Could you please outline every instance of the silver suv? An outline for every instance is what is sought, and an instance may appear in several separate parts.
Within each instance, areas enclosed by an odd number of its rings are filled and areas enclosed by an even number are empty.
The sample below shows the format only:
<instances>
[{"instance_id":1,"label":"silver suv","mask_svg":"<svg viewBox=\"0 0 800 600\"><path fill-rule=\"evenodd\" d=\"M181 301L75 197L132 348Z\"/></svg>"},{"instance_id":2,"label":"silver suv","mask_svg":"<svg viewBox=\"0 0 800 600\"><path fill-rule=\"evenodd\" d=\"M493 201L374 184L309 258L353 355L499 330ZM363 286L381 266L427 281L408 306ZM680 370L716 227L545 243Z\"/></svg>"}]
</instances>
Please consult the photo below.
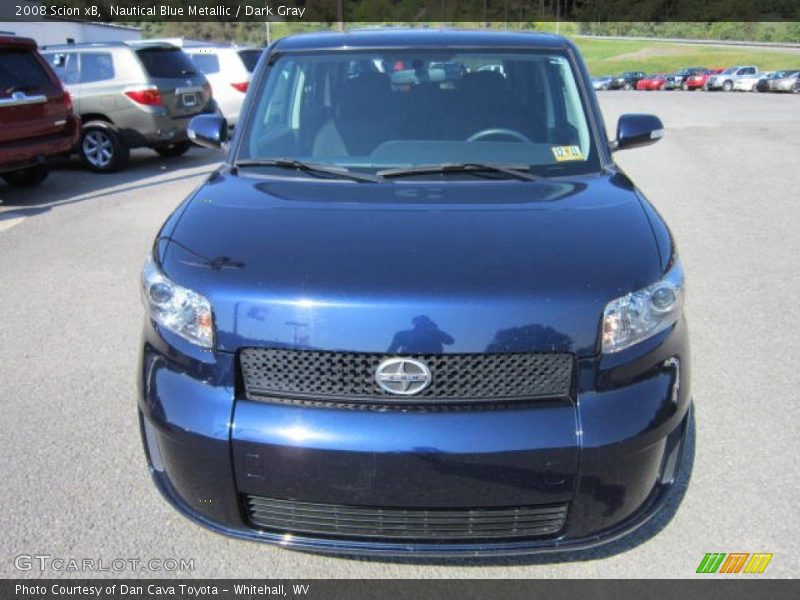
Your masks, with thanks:
<instances>
[{"instance_id":1,"label":"silver suv","mask_svg":"<svg viewBox=\"0 0 800 600\"><path fill-rule=\"evenodd\" d=\"M214 98L220 112L230 126L235 126L238 120L243 101L254 69L263 49L255 47L229 46L211 44L203 45L194 45L184 44L183 49L190 57L196 66L207 78L212 87Z\"/></svg>"},{"instance_id":2,"label":"silver suv","mask_svg":"<svg viewBox=\"0 0 800 600\"><path fill-rule=\"evenodd\" d=\"M732 91L735 81L740 78L746 76L750 76L759 74L759 69L755 66L736 66L724 70L720 73L710 76L706 84L707 90L716 90L721 89L725 91Z\"/></svg>"},{"instance_id":3,"label":"silver suv","mask_svg":"<svg viewBox=\"0 0 800 600\"><path fill-rule=\"evenodd\" d=\"M166 43L141 41L60 45L44 47L42 52L66 86L72 97L76 113L80 114L83 122L82 132L77 150L84 163L96 172L112 172L127 164L130 147L150 147L163 156L180 156L192 146L185 133L189 118L201 113L215 112L216 108L209 83L181 49Z\"/></svg>"}]
</instances>

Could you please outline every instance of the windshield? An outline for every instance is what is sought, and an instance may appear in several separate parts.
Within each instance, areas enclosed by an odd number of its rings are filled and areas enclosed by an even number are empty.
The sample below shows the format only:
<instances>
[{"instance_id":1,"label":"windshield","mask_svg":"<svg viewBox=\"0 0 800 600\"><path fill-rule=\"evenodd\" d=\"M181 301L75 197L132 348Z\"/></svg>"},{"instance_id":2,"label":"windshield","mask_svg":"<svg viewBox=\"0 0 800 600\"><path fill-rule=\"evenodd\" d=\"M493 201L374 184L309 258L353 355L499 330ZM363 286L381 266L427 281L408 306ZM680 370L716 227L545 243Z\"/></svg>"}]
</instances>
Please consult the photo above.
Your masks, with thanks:
<instances>
[{"instance_id":1,"label":"windshield","mask_svg":"<svg viewBox=\"0 0 800 600\"><path fill-rule=\"evenodd\" d=\"M197 73L197 68L183 51L179 48L159 47L140 49L137 53L146 71L151 77L160 78L180 78Z\"/></svg>"},{"instance_id":2,"label":"windshield","mask_svg":"<svg viewBox=\"0 0 800 600\"><path fill-rule=\"evenodd\" d=\"M0 97L8 96L15 92L22 92L26 93L48 91L54 87L44 68L37 60L32 51L11 49L0 51Z\"/></svg>"},{"instance_id":3,"label":"windshield","mask_svg":"<svg viewBox=\"0 0 800 600\"><path fill-rule=\"evenodd\" d=\"M238 52L239 56L248 72L253 72L256 66L261 54L262 50L243 50Z\"/></svg>"},{"instance_id":4,"label":"windshield","mask_svg":"<svg viewBox=\"0 0 800 600\"><path fill-rule=\"evenodd\" d=\"M547 52L502 53L471 51L386 51L285 54L277 59L257 93L238 150L237 160L263 160L283 158L348 168L372 170L430 165L471 163L517 165L548 176L596 171L600 164L572 67L565 53Z\"/></svg>"}]
</instances>

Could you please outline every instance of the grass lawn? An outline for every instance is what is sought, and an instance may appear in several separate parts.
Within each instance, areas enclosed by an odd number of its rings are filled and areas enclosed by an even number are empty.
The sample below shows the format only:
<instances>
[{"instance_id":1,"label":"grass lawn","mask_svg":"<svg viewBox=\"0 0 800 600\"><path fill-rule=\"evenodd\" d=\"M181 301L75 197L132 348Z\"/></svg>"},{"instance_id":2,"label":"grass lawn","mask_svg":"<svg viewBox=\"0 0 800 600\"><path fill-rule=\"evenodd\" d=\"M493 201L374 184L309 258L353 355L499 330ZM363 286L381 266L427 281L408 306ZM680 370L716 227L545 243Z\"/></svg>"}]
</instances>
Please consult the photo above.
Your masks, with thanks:
<instances>
[{"instance_id":1,"label":"grass lawn","mask_svg":"<svg viewBox=\"0 0 800 600\"><path fill-rule=\"evenodd\" d=\"M756 65L762 70L773 70L795 68L800 70L800 51L765 48L761 49L737 47L655 42L634 40L603 40L576 37L572 39L578 46L593 76L611 75L626 71L643 71L647 73L672 72L685 67L699 67L720 68L738 65Z\"/></svg>"},{"instance_id":2,"label":"grass lawn","mask_svg":"<svg viewBox=\"0 0 800 600\"><path fill-rule=\"evenodd\" d=\"M647 73L670 73L686 67L723 68L736 65L757 65L761 70L800 69L800 49L785 50L776 48L746 48L734 46L721 46L635 40L611 40L577 37L578 25L573 23L536 22L536 31L558 33L572 38L580 49L593 76L612 75L626 71L643 71ZM301 30L313 31L317 30L334 29L334 25L317 23L296 24L275 22L271 26L271 34L273 39ZM457 27L476 28L481 24L473 23L457 23L451 25ZM351 23L350 27L373 26L377 24ZM520 24L509 23L507 29L516 30ZM502 24L494 23L495 28L502 28Z\"/></svg>"}]
</instances>

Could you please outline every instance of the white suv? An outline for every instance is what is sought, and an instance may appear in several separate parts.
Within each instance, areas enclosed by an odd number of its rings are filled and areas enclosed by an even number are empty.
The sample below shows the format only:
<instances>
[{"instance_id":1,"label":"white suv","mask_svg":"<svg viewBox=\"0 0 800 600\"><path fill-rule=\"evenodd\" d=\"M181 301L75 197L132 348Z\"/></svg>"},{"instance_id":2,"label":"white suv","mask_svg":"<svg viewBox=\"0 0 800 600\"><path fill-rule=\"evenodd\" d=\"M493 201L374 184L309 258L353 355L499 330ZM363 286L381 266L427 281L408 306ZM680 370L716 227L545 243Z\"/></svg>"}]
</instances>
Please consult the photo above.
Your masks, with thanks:
<instances>
[{"instance_id":1,"label":"white suv","mask_svg":"<svg viewBox=\"0 0 800 600\"><path fill-rule=\"evenodd\" d=\"M735 82L738 78L760 74L757 66L736 66L724 70L720 73L711 76L708 80L706 86L708 90L716 90L721 89L725 91L732 91Z\"/></svg>"},{"instance_id":2,"label":"white suv","mask_svg":"<svg viewBox=\"0 0 800 600\"><path fill-rule=\"evenodd\" d=\"M205 75L212 87L213 95L219 110L227 121L229 126L234 126L238 120L242 104L254 69L262 52L262 48L254 47L211 45L192 45L184 44L183 51L188 54L199 71Z\"/></svg>"}]
</instances>

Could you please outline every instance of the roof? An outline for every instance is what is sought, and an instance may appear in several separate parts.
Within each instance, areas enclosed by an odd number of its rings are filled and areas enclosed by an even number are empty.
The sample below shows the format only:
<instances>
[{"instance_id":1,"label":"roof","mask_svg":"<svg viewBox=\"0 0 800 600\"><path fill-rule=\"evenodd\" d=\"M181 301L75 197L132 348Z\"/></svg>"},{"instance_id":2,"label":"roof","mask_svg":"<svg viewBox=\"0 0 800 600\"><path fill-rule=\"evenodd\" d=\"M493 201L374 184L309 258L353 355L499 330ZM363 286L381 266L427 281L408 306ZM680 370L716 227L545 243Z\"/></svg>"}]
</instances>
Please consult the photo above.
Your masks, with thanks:
<instances>
[{"instance_id":1,"label":"roof","mask_svg":"<svg viewBox=\"0 0 800 600\"><path fill-rule=\"evenodd\" d=\"M530 47L561 48L572 47L572 43L562 36L550 34L488 30L434 29L424 28L374 28L354 30L346 32L331 32L299 34L280 39L274 45L274 49L281 52L292 51L343 48L453 47L522 48Z\"/></svg>"},{"instance_id":2,"label":"roof","mask_svg":"<svg viewBox=\"0 0 800 600\"><path fill-rule=\"evenodd\" d=\"M229 43L231 42L223 42L203 40L199 40L187 38L175 37L167 37L165 38L149 38L145 40L141 40L141 42L162 42L185 48L218 48L222 49L229 48L240 48L244 46Z\"/></svg>"},{"instance_id":3,"label":"roof","mask_svg":"<svg viewBox=\"0 0 800 600\"><path fill-rule=\"evenodd\" d=\"M94 48L127 47L138 49L151 47L160 48L176 48L176 46L167 42L160 41L140 40L129 40L125 41L93 42L88 42L69 44L59 44L42 46L41 50L68 50Z\"/></svg>"},{"instance_id":4,"label":"roof","mask_svg":"<svg viewBox=\"0 0 800 600\"><path fill-rule=\"evenodd\" d=\"M13 47L31 50L36 49L37 45L34 39L25 37L21 37L13 35L0 35L0 47Z\"/></svg>"},{"instance_id":5,"label":"roof","mask_svg":"<svg viewBox=\"0 0 800 600\"><path fill-rule=\"evenodd\" d=\"M211 48L219 49L248 50L252 49L261 50L261 47L250 45L235 45L223 43L207 42L192 40L184 40L181 38L161 38L157 39L130 40L122 41L96 42L86 42L71 44L54 44L43 46L42 50L52 51L55 50L68 50L94 48L123 47L128 47L138 49L151 47L162 48L175 48L182 47L188 49Z\"/></svg>"}]
</instances>

